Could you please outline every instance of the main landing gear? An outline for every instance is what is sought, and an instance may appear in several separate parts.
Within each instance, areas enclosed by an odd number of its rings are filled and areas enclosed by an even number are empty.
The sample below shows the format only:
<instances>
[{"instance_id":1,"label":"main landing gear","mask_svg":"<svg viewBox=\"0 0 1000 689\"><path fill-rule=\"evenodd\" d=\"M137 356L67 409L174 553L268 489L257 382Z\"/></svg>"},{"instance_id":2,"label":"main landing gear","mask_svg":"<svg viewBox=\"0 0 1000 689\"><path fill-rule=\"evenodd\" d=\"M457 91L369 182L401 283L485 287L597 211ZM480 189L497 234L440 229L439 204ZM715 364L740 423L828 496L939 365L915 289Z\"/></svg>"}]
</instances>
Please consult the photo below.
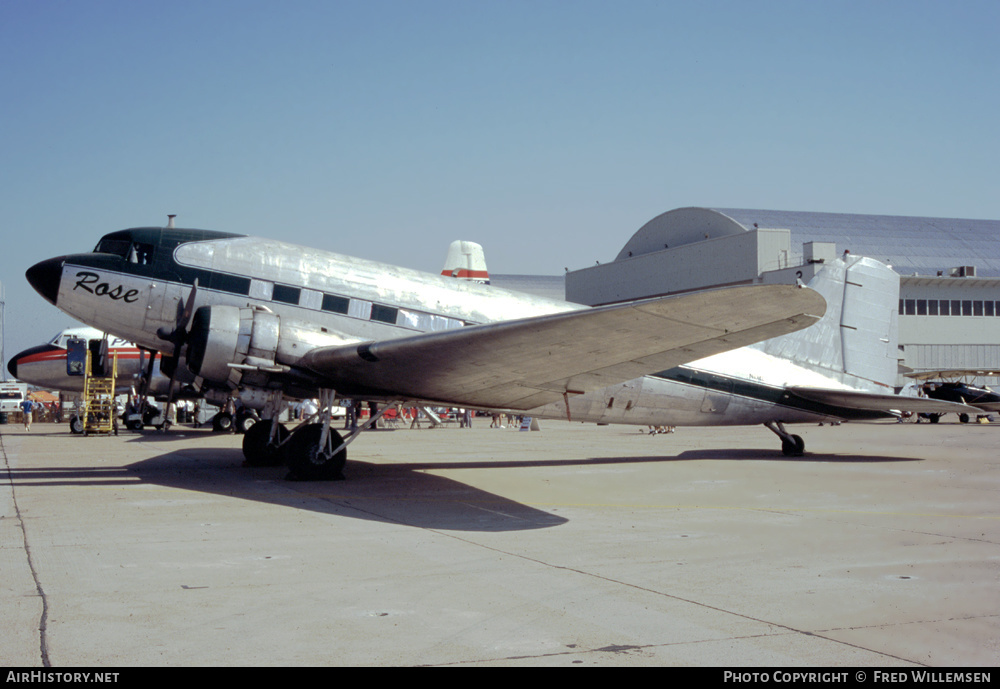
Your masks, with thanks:
<instances>
[{"instance_id":1,"label":"main landing gear","mask_svg":"<svg viewBox=\"0 0 1000 689\"><path fill-rule=\"evenodd\" d=\"M803 455L805 446L804 440L800 436L791 434L786 431L782 422L767 422L763 425L773 432L782 440L782 451L785 456L791 456L798 457Z\"/></svg>"},{"instance_id":2,"label":"main landing gear","mask_svg":"<svg viewBox=\"0 0 1000 689\"><path fill-rule=\"evenodd\" d=\"M277 422L278 414L284 407L280 392L276 393L264 410L264 420L256 423L244 434L243 445L244 457L248 466L274 466L283 462L289 469L288 480L306 481L343 480L343 469L346 463L346 447L364 430L374 425L389 407L385 406L364 424L351 432L346 439L330 426L332 409L336 396L334 390L320 390L319 411L290 433L284 425Z\"/></svg>"}]
</instances>

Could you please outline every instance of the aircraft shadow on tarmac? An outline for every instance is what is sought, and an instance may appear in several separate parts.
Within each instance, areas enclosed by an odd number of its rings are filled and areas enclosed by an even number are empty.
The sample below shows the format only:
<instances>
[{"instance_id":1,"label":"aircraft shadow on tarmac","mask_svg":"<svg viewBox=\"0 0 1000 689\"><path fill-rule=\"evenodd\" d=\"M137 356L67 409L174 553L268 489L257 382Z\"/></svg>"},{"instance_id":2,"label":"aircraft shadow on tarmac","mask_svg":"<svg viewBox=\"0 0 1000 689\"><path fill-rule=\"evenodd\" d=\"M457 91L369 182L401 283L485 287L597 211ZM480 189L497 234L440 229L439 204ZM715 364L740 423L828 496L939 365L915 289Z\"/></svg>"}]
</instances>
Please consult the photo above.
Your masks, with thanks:
<instances>
[{"instance_id":1,"label":"aircraft shadow on tarmac","mask_svg":"<svg viewBox=\"0 0 1000 689\"><path fill-rule=\"evenodd\" d=\"M686 450L676 455L578 458L551 460L521 460L395 463L378 463L353 460L347 464L347 481L301 483L284 481L284 467L260 468L242 467L242 451L234 448L186 448L168 452L122 467L52 467L8 470L13 484L23 486L126 486L130 484L149 484L201 492L351 518L424 528L476 532L504 532L548 528L567 523L567 519L434 473L433 470L583 467L622 464L644 464L707 460L760 460L788 462L889 462L922 461L916 458L817 453L807 453L802 457L785 457L773 449L729 448ZM170 444L171 434L136 436L149 442Z\"/></svg>"},{"instance_id":2,"label":"aircraft shadow on tarmac","mask_svg":"<svg viewBox=\"0 0 1000 689\"><path fill-rule=\"evenodd\" d=\"M349 480L333 482L290 482L282 479L288 471L282 467L255 468L243 467L242 450L229 448L193 449L187 448L160 455L122 467L75 467L11 468L8 475L15 486L126 486L130 484L160 485L182 490L195 491L357 519L434 529L477 532L503 532L548 528L567 523L566 519L445 477L423 472L434 465L377 464L354 460L348 464Z\"/></svg>"}]
</instances>

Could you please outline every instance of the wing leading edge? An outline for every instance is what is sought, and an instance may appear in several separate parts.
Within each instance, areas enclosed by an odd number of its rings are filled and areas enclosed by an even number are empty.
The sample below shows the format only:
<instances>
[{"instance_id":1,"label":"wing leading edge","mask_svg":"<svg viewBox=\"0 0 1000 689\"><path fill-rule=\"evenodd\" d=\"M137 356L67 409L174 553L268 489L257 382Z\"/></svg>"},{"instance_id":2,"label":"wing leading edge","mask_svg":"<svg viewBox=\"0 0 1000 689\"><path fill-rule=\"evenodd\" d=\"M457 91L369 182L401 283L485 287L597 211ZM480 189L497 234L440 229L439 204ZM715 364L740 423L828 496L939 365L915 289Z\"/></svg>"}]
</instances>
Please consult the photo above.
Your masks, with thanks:
<instances>
[{"instance_id":1,"label":"wing leading edge","mask_svg":"<svg viewBox=\"0 0 1000 689\"><path fill-rule=\"evenodd\" d=\"M375 342L318 348L304 355L300 365L320 376L326 385L346 394L402 398L478 407L526 410L561 399L565 395L589 391L805 328L820 318L826 310L825 299L813 290L787 285L767 285L724 289L579 310Z\"/></svg>"}]
</instances>

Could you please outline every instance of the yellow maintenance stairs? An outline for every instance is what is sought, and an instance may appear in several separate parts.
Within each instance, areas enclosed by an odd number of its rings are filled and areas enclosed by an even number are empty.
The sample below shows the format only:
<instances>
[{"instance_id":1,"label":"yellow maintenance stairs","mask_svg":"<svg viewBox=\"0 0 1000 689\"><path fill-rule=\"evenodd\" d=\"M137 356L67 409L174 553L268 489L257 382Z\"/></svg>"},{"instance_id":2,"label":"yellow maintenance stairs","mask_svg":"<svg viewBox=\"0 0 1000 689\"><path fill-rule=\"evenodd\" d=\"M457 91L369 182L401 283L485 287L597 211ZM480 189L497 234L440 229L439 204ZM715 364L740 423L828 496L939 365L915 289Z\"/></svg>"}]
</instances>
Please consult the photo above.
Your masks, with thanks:
<instances>
[{"instance_id":1,"label":"yellow maintenance stairs","mask_svg":"<svg viewBox=\"0 0 1000 689\"><path fill-rule=\"evenodd\" d=\"M117 352L112 353L110 364L110 376L101 377L92 375L92 354L88 349L86 357L86 364L83 393L81 399L80 415L83 420L83 435L102 433L118 433L115 394L117 374Z\"/></svg>"}]
</instances>

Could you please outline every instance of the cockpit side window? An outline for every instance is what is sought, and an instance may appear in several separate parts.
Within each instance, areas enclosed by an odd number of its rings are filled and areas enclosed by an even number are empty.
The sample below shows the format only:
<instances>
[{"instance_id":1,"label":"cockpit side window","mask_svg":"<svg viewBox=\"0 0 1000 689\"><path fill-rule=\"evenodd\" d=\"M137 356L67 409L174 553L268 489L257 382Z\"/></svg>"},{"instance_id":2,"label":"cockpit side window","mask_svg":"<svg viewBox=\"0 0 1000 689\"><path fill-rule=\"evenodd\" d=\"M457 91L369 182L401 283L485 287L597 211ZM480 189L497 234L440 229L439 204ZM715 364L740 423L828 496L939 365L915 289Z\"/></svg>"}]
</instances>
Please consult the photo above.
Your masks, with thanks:
<instances>
[{"instance_id":1,"label":"cockpit side window","mask_svg":"<svg viewBox=\"0 0 1000 689\"><path fill-rule=\"evenodd\" d=\"M132 252L129 257L130 262L136 263L140 265L148 265L152 263L154 246L151 244L137 243L132 244Z\"/></svg>"},{"instance_id":2,"label":"cockpit side window","mask_svg":"<svg viewBox=\"0 0 1000 689\"><path fill-rule=\"evenodd\" d=\"M94 252L117 255L127 259L133 245L129 240L102 238L95 248Z\"/></svg>"},{"instance_id":3,"label":"cockpit side window","mask_svg":"<svg viewBox=\"0 0 1000 689\"><path fill-rule=\"evenodd\" d=\"M149 243L134 242L127 239L112 238L103 238L94 249L95 253L101 253L117 255L134 264L143 265L150 265L153 260L154 245Z\"/></svg>"}]
</instances>

